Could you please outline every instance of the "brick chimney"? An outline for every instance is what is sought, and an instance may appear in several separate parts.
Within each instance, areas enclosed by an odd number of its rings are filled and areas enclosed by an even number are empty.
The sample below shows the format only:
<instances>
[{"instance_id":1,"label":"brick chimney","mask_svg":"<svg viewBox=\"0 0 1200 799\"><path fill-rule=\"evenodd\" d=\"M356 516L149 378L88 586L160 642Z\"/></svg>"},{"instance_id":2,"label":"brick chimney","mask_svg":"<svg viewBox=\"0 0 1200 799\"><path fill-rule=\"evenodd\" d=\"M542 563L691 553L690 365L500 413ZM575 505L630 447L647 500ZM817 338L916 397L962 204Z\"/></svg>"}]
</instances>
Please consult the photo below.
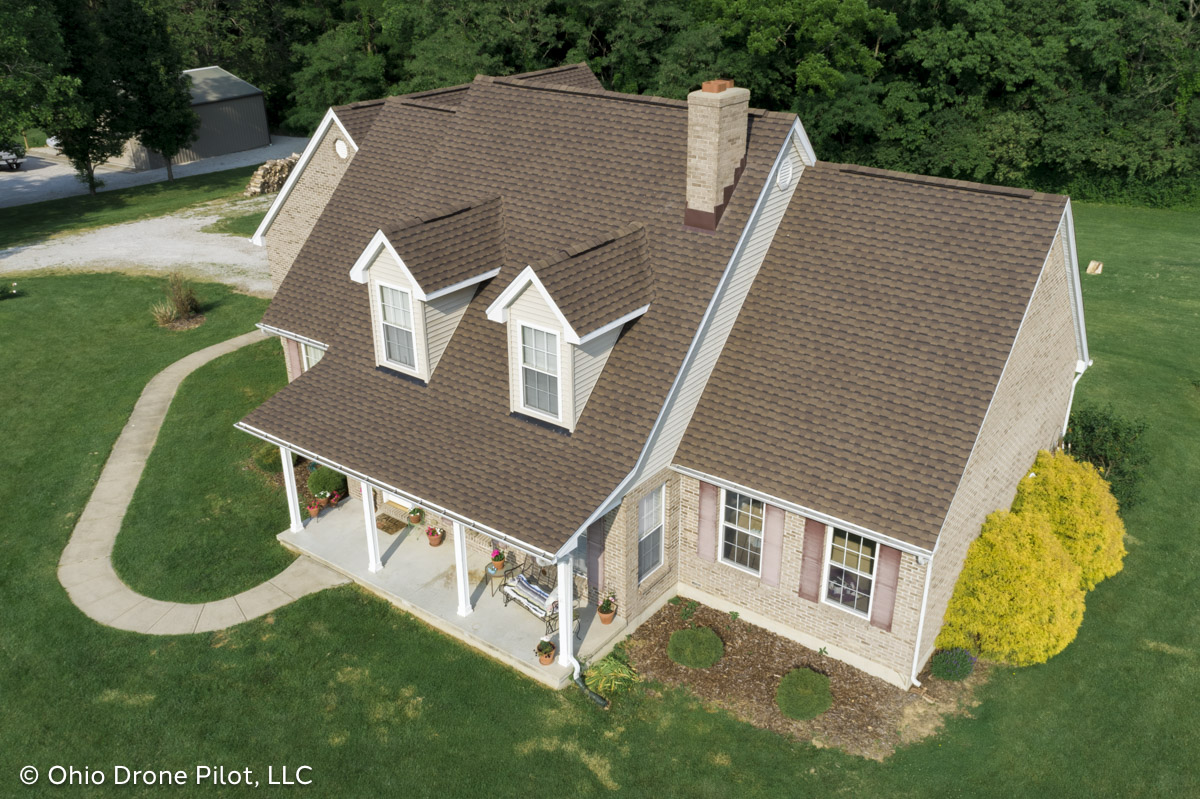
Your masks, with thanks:
<instances>
[{"instance_id":1,"label":"brick chimney","mask_svg":"<svg viewBox=\"0 0 1200 799\"><path fill-rule=\"evenodd\" d=\"M715 230L745 162L749 92L746 88L735 88L733 80L711 80L703 83L701 89L688 94L688 129L687 198L684 222L687 226L707 230Z\"/></svg>"}]
</instances>

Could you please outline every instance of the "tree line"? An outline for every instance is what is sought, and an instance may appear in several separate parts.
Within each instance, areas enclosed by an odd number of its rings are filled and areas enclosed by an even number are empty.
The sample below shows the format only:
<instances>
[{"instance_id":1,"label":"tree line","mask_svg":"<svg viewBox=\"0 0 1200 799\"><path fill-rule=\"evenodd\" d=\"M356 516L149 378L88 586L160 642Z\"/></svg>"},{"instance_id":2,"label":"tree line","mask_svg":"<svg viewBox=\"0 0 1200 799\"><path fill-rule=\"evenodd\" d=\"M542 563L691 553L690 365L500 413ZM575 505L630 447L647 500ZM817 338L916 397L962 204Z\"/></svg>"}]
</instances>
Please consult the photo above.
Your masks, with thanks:
<instances>
[{"instance_id":1,"label":"tree line","mask_svg":"<svg viewBox=\"0 0 1200 799\"><path fill-rule=\"evenodd\" d=\"M1060 4L1037 0L467 0L87 0L86 8L136 6L167 25L171 47L188 67L218 64L264 89L275 127L309 133L329 105L470 81L478 73L503 74L586 60L609 89L681 98L709 77L731 77L752 91L752 105L799 114L820 157L941 176L1067 192L1081 198L1169 204L1199 197L1195 170L1200 157L1200 0L1084 0ZM72 48L64 11L70 0L57 0L67 50Z\"/></svg>"}]
</instances>

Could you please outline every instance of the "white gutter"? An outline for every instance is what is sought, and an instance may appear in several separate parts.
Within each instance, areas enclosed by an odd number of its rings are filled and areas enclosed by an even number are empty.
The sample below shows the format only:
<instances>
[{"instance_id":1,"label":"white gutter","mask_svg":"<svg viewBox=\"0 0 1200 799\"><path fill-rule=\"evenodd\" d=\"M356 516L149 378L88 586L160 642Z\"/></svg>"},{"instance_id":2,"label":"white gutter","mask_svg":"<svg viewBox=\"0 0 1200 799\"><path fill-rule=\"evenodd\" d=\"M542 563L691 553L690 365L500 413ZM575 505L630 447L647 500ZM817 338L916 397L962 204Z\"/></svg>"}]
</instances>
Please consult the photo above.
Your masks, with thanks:
<instances>
[{"instance_id":1,"label":"white gutter","mask_svg":"<svg viewBox=\"0 0 1200 799\"><path fill-rule=\"evenodd\" d=\"M802 143L807 143L807 137L797 118L781 147L740 237L712 296L666 398L634 466L601 504L569 538L557 554L566 553L574 548L579 537L584 534L589 526L607 513L618 498L622 497L629 485L639 473L664 422L667 412L679 390L686 372L694 361L701 342L737 263L761 214L762 208L771 189L780 164L786 156L795 136L799 133ZM811 144L805 153L811 153Z\"/></svg>"},{"instance_id":2,"label":"white gutter","mask_svg":"<svg viewBox=\"0 0 1200 799\"><path fill-rule=\"evenodd\" d=\"M913 664L910 676L911 682L918 687L922 686L917 677L920 664L920 655L923 632L927 610L927 606L931 577L933 559L931 555L926 562L926 572L918 626L914 648Z\"/></svg>"},{"instance_id":3,"label":"white gutter","mask_svg":"<svg viewBox=\"0 0 1200 799\"><path fill-rule=\"evenodd\" d=\"M329 350L327 345L314 339L261 323L257 323L256 327L266 334L278 336L316 347L324 351Z\"/></svg>"},{"instance_id":4,"label":"white gutter","mask_svg":"<svg viewBox=\"0 0 1200 799\"><path fill-rule=\"evenodd\" d=\"M1082 360L1077 362L1076 369L1076 374L1074 378L1062 429L1062 436L1066 435L1077 385L1087 369L1092 365L1092 361L1083 362Z\"/></svg>"},{"instance_id":5,"label":"white gutter","mask_svg":"<svg viewBox=\"0 0 1200 799\"><path fill-rule=\"evenodd\" d=\"M489 536L503 541L513 547L526 553L548 560L556 560L554 555L494 529L489 526L451 511L439 505L422 499L408 492L379 481L330 459L319 456L314 453L239 421L234 427L278 446L285 447L306 457L311 460L325 464L347 475L352 476L382 491L402 496L412 504L431 509L439 514Z\"/></svg>"}]
</instances>

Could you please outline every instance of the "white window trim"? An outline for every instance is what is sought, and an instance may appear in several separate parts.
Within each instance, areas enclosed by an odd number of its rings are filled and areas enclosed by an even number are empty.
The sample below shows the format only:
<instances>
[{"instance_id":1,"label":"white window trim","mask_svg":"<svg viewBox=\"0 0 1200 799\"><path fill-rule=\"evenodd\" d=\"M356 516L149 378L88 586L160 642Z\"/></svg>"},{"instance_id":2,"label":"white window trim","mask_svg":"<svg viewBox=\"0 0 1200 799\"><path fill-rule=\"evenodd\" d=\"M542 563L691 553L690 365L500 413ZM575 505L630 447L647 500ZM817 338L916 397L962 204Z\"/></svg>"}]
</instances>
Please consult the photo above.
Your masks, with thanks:
<instances>
[{"instance_id":1,"label":"white window trim","mask_svg":"<svg viewBox=\"0 0 1200 799\"><path fill-rule=\"evenodd\" d=\"M565 406L564 395L564 387L566 380L564 375L563 336L562 332L540 325L513 318L512 323L517 327L515 339L518 383L516 395L518 409L520 413L562 426ZM521 329L525 327L552 335L557 343L556 359L558 372L553 376L558 380L557 415L551 415L539 409L527 406L524 401L525 391L524 376L523 337Z\"/></svg>"},{"instance_id":2,"label":"white window trim","mask_svg":"<svg viewBox=\"0 0 1200 799\"><path fill-rule=\"evenodd\" d=\"M310 349L321 351L323 357L327 350L304 342L298 342L300 346L302 365L302 373L310 370L315 363L310 363L308 354ZM317 359L319 363L320 358Z\"/></svg>"},{"instance_id":3,"label":"white window trim","mask_svg":"<svg viewBox=\"0 0 1200 799\"><path fill-rule=\"evenodd\" d=\"M760 579L765 540L766 504L757 496L737 491L731 492L741 494L753 500L763 502L763 519L764 529L759 536L760 542L760 568L756 571L724 557L724 528L726 524L724 520L726 505L726 499L729 489L722 488L720 496L718 526L718 561L728 566ZM754 535L749 531L745 531L749 535Z\"/></svg>"},{"instance_id":4,"label":"white window trim","mask_svg":"<svg viewBox=\"0 0 1200 799\"><path fill-rule=\"evenodd\" d=\"M639 556L638 568L640 571L640 544L648 534L643 534L640 528L641 522L640 503L647 497L656 492L660 494L659 505L659 517L657 526L650 531L656 529L660 531L659 546L659 561L657 565L638 580L640 585L665 566L665 527L666 483L664 482L644 495L638 500L637 509L638 524L639 528L637 541Z\"/></svg>"},{"instance_id":5,"label":"white window trim","mask_svg":"<svg viewBox=\"0 0 1200 799\"><path fill-rule=\"evenodd\" d=\"M876 545L875 568L871 576L871 593L868 600L868 607L865 614L838 602L828 600L828 589L829 571L832 565L832 546L834 527L826 524L826 535L824 549L824 562L820 592L820 601L825 604L869 622L877 593L876 588L879 557L880 541L849 530L845 532L872 541Z\"/></svg>"},{"instance_id":6,"label":"white window trim","mask_svg":"<svg viewBox=\"0 0 1200 799\"><path fill-rule=\"evenodd\" d=\"M417 301L412 288L407 288L378 279L371 279L372 300L378 315L377 323L379 327L375 332L378 337L378 357L384 366L421 379L420 335L418 328L418 312ZM383 334L383 327L386 323L384 319L380 287L385 287L408 295L413 329L410 331L413 337L414 364L413 368L392 360L387 356L386 339Z\"/></svg>"}]
</instances>

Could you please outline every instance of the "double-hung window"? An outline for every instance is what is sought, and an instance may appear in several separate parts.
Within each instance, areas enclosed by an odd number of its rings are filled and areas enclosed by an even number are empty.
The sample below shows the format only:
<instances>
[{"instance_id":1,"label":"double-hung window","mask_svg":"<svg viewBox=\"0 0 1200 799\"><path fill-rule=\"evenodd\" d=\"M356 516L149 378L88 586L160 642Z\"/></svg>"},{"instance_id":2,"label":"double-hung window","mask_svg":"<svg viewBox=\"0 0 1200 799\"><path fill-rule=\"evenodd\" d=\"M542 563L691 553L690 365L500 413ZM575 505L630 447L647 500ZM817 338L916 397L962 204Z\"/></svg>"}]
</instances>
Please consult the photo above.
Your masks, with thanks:
<instances>
[{"instance_id":1,"label":"double-hung window","mask_svg":"<svg viewBox=\"0 0 1200 799\"><path fill-rule=\"evenodd\" d=\"M416 357L413 319L410 293L383 285L379 286L382 332L386 360L398 365L411 369L416 369Z\"/></svg>"},{"instance_id":2,"label":"double-hung window","mask_svg":"<svg viewBox=\"0 0 1200 799\"><path fill-rule=\"evenodd\" d=\"M724 493L724 503L721 556L724 561L739 566L755 573L760 572L763 535L763 525L765 506L762 501L727 489Z\"/></svg>"},{"instance_id":3,"label":"double-hung window","mask_svg":"<svg viewBox=\"0 0 1200 799\"><path fill-rule=\"evenodd\" d=\"M663 504L664 486L659 486L641 499L638 505L638 578L640 582L661 565L663 560L663 545L664 513Z\"/></svg>"},{"instance_id":4,"label":"double-hung window","mask_svg":"<svg viewBox=\"0 0 1200 799\"><path fill-rule=\"evenodd\" d=\"M522 398L525 408L558 418L559 414L559 395L558 336L553 333L521 325L521 345Z\"/></svg>"},{"instance_id":5,"label":"double-hung window","mask_svg":"<svg viewBox=\"0 0 1200 799\"><path fill-rule=\"evenodd\" d=\"M828 573L826 583L826 600L863 615L869 614L870 601L875 570L877 543L856 534L834 528L830 545Z\"/></svg>"},{"instance_id":6,"label":"double-hung window","mask_svg":"<svg viewBox=\"0 0 1200 799\"><path fill-rule=\"evenodd\" d=\"M317 347L307 344L302 344L303 371L310 369L318 363L326 352Z\"/></svg>"}]
</instances>

